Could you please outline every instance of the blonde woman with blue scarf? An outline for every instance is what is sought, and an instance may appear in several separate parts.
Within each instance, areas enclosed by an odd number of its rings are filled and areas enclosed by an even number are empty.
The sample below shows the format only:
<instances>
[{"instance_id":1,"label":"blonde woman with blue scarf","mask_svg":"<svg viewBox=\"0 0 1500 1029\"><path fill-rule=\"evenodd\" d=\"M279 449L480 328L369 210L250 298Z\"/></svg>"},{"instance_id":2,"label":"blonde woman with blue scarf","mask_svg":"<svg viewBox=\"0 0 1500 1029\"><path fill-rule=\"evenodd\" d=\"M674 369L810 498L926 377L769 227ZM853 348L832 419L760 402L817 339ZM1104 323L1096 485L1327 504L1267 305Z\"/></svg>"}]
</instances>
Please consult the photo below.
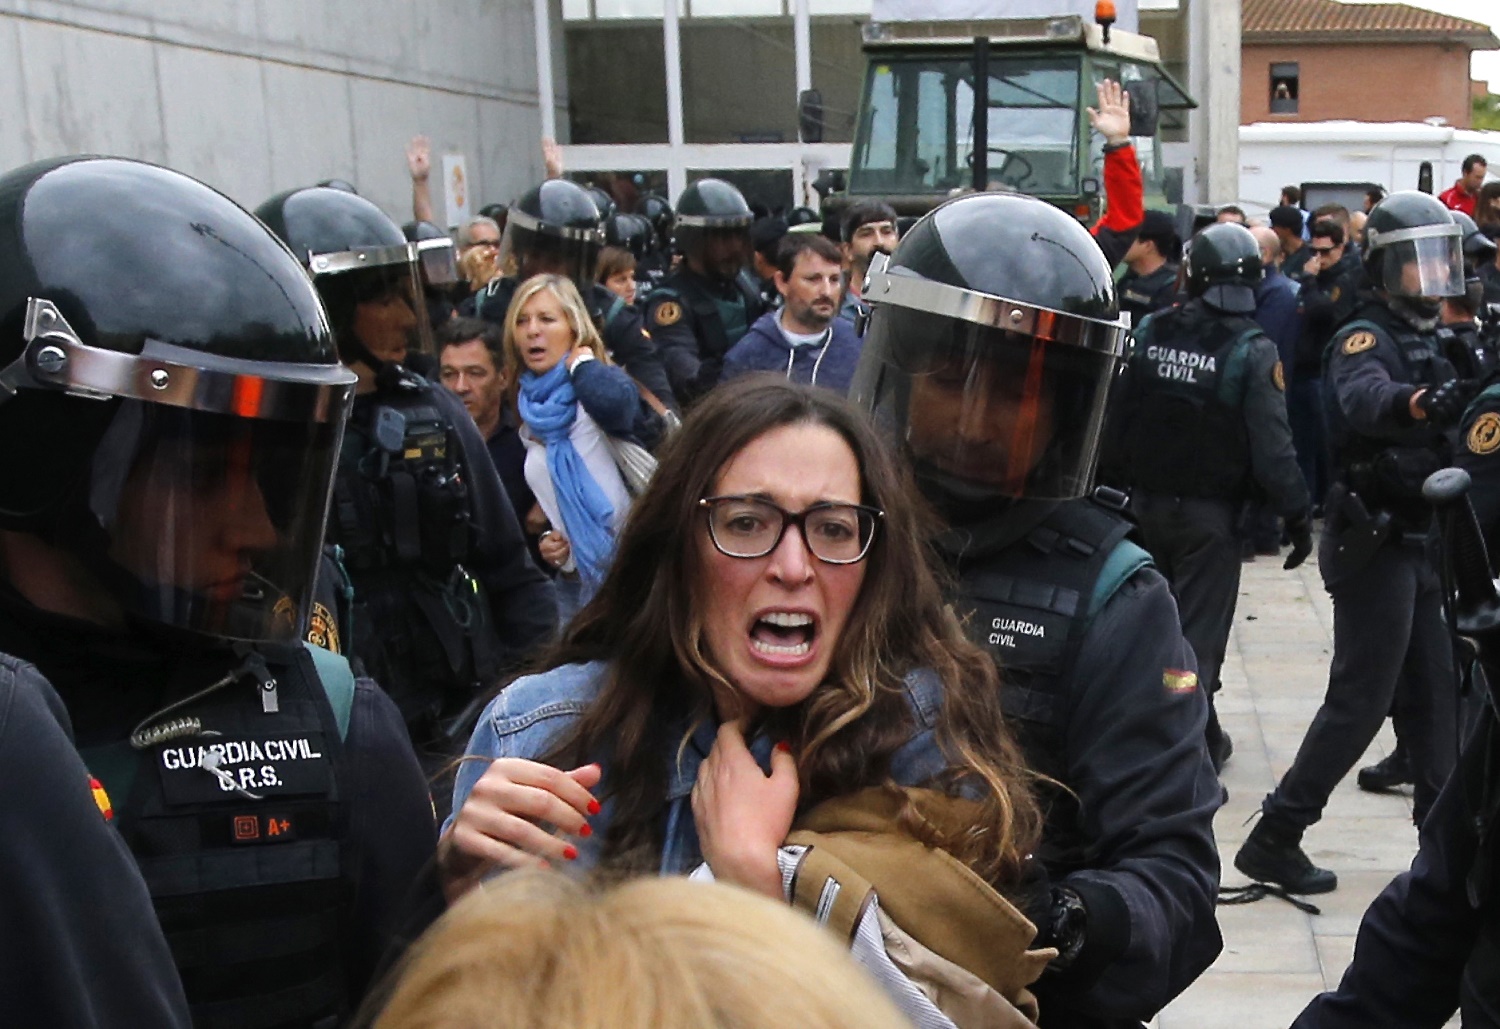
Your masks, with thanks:
<instances>
[{"instance_id":1,"label":"blonde woman with blue scarf","mask_svg":"<svg viewBox=\"0 0 1500 1029\"><path fill-rule=\"evenodd\" d=\"M574 283L564 276L545 274L531 277L518 288L507 313L504 346L523 429L521 435L526 448L525 477L551 527L538 544L542 557L563 575L563 582L578 581L580 605L589 600L602 580L613 555L616 535L623 523L631 500L607 439L612 436L638 443L637 423L643 416L639 391L628 374L611 363Z\"/></svg>"}]
</instances>

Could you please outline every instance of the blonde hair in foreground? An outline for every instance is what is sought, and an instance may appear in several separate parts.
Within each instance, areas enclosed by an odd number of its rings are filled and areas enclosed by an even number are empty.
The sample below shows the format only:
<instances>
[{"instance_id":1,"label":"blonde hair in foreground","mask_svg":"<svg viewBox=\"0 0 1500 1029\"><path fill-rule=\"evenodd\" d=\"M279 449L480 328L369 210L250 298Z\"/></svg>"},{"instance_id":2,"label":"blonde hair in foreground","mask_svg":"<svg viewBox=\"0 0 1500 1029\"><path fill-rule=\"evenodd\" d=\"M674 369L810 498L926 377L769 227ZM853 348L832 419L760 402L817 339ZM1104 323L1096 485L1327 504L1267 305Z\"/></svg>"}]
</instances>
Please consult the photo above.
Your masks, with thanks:
<instances>
[{"instance_id":1,"label":"blonde hair in foreground","mask_svg":"<svg viewBox=\"0 0 1500 1029\"><path fill-rule=\"evenodd\" d=\"M805 1026L857 1029L896 1029L910 1024L828 933L791 908L731 886L672 878L641 878L610 888L579 884L556 873L515 870L468 893L413 947L373 1029L766 1029Z\"/></svg>"}]
</instances>

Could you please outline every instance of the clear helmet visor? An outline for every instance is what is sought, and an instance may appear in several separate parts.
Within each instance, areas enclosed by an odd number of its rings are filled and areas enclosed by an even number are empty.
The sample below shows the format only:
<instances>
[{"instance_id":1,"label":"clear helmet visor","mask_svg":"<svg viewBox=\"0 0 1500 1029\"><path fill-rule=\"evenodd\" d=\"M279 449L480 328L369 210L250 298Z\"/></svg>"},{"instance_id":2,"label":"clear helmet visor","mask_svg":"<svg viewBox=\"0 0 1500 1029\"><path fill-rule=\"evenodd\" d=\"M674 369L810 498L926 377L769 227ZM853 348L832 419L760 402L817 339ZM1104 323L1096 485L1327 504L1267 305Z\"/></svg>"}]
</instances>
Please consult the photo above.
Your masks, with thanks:
<instances>
[{"instance_id":1,"label":"clear helmet visor","mask_svg":"<svg viewBox=\"0 0 1500 1029\"><path fill-rule=\"evenodd\" d=\"M89 507L102 535L106 581L128 615L220 638L291 642L304 637L343 423L342 410L334 421L308 422L265 420L123 400L95 454L89 479Z\"/></svg>"},{"instance_id":2,"label":"clear helmet visor","mask_svg":"<svg viewBox=\"0 0 1500 1029\"><path fill-rule=\"evenodd\" d=\"M599 253L602 247L602 233L596 230L552 226L538 222L523 212L513 211L507 222L496 266L523 281L539 274L555 274L571 278L583 292L593 282Z\"/></svg>"},{"instance_id":3,"label":"clear helmet visor","mask_svg":"<svg viewBox=\"0 0 1500 1029\"><path fill-rule=\"evenodd\" d=\"M355 375L341 365L244 360L209 350L145 339L138 354L86 344L50 299L29 299L20 356L0 371L0 396L52 392L91 397L113 405L80 484L87 492L58 516L67 524L59 537L130 616L221 638L291 641L303 636L344 425L354 393Z\"/></svg>"},{"instance_id":4,"label":"clear helmet visor","mask_svg":"<svg viewBox=\"0 0 1500 1029\"><path fill-rule=\"evenodd\" d=\"M870 410L891 442L909 457L927 493L934 487L947 498L981 500L987 497L1062 499L1083 496L1092 488L1110 382L1115 372L1123 329L1098 322L1089 341L1064 343L920 310L878 303L872 315L860 367L851 394Z\"/></svg>"},{"instance_id":5,"label":"clear helmet visor","mask_svg":"<svg viewBox=\"0 0 1500 1029\"><path fill-rule=\"evenodd\" d=\"M417 251L422 282L426 288L445 292L458 284L461 279L456 248L452 240L444 238L418 241L415 245Z\"/></svg>"},{"instance_id":6,"label":"clear helmet visor","mask_svg":"<svg viewBox=\"0 0 1500 1029\"><path fill-rule=\"evenodd\" d=\"M1379 252L1381 264L1381 280L1388 294L1413 298L1460 297L1464 295L1464 270L1461 238L1457 235L1442 235L1400 240L1382 245Z\"/></svg>"},{"instance_id":7,"label":"clear helmet visor","mask_svg":"<svg viewBox=\"0 0 1500 1029\"><path fill-rule=\"evenodd\" d=\"M418 263L414 261L403 261L318 277L315 282L326 304L342 360L350 364L370 358L379 363L405 363L413 352L430 356L435 353L425 293Z\"/></svg>"}]
</instances>

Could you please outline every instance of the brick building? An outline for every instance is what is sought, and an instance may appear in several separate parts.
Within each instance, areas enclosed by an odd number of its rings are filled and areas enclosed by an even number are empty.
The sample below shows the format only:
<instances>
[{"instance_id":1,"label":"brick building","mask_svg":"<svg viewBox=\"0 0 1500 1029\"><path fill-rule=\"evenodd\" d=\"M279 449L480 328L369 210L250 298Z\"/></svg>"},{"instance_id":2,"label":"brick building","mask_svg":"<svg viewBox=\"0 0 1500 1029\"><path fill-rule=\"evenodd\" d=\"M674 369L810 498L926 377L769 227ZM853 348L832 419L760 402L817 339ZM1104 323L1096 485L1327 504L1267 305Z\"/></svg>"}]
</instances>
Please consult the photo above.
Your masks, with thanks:
<instances>
[{"instance_id":1,"label":"brick building","mask_svg":"<svg viewBox=\"0 0 1500 1029\"><path fill-rule=\"evenodd\" d=\"M1469 128L1471 117L1470 55L1473 50L1500 49L1500 40L1483 24L1400 3L1344 3L1333 0L1243 0L1241 63L1241 125L1256 122L1351 120L1375 122L1418 122L1438 116L1454 127Z\"/></svg>"}]
</instances>

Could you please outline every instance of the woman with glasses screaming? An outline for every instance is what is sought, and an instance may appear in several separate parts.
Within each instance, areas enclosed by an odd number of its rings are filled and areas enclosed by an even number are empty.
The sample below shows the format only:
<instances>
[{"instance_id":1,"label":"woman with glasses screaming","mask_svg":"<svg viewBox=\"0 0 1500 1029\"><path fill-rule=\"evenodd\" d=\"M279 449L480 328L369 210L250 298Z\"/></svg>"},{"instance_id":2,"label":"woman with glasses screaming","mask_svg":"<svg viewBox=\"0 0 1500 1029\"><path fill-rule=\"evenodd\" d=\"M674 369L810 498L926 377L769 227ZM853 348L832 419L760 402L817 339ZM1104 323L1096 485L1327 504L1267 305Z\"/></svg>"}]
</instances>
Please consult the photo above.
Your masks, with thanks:
<instances>
[{"instance_id":1,"label":"woman with glasses screaming","mask_svg":"<svg viewBox=\"0 0 1500 1029\"><path fill-rule=\"evenodd\" d=\"M655 478L633 508L602 586L537 672L511 683L484 712L460 770L439 858L450 898L498 869L545 864L623 873L684 873L705 861L715 877L782 898L778 851L798 817L820 803L873 788L922 787L973 803L973 817L950 832L926 824L925 836L1003 892L1017 884L1038 832L1038 815L1015 746L999 718L994 663L968 641L946 608L923 546L930 532L912 488L863 416L831 392L753 376L710 393L663 451Z\"/></svg>"}]
</instances>

